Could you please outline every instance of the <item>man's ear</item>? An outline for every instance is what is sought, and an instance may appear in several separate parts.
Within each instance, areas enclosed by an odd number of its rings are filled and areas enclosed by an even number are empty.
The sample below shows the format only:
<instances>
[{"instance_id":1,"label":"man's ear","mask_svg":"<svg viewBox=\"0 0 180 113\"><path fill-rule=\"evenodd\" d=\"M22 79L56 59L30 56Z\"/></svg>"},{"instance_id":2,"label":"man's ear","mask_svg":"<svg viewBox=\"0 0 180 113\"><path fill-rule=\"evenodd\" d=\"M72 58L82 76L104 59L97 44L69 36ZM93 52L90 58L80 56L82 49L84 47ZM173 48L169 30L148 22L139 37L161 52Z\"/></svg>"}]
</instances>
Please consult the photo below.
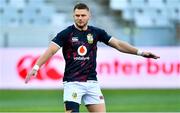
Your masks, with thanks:
<instances>
[{"instance_id":1,"label":"man's ear","mask_svg":"<svg viewBox=\"0 0 180 113\"><path fill-rule=\"evenodd\" d=\"M91 15L92 17L90 10L89 12L89 18L91 18Z\"/></svg>"}]
</instances>

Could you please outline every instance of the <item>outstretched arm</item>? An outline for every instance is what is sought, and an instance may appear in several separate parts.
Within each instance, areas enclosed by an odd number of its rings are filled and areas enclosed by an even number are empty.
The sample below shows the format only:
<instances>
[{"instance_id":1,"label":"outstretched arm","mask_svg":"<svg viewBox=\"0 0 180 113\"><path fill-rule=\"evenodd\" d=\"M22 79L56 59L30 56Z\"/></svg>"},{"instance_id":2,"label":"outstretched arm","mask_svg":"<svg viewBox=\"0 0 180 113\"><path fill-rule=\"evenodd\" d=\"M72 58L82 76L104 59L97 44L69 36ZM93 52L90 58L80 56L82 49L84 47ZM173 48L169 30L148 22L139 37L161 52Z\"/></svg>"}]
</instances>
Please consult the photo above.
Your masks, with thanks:
<instances>
[{"instance_id":1,"label":"outstretched arm","mask_svg":"<svg viewBox=\"0 0 180 113\"><path fill-rule=\"evenodd\" d=\"M154 58L155 59L159 58L161 57L157 56L154 54L150 52L144 52L146 51L143 52L134 47L126 42L119 40L113 37L112 37L109 42L109 45L114 48L121 52L131 54L138 55L148 58Z\"/></svg>"},{"instance_id":2,"label":"outstretched arm","mask_svg":"<svg viewBox=\"0 0 180 113\"><path fill-rule=\"evenodd\" d=\"M29 79L30 81L31 76L36 76L37 72L42 65L50 58L59 50L59 47L53 43L51 43L48 48L42 56L41 55L32 69L26 76L25 83L28 83Z\"/></svg>"}]
</instances>

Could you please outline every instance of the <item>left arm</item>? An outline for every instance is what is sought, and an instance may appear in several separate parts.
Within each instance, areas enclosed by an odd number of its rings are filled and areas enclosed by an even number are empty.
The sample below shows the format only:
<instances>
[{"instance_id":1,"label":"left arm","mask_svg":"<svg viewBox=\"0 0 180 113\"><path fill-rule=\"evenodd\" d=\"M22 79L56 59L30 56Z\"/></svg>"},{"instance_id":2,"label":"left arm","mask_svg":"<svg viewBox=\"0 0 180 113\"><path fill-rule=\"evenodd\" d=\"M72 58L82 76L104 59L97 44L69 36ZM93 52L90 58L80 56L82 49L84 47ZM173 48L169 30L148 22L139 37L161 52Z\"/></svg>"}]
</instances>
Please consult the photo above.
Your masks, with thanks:
<instances>
[{"instance_id":1,"label":"left arm","mask_svg":"<svg viewBox=\"0 0 180 113\"><path fill-rule=\"evenodd\" d=\"M119 40L113 37L112 37L109 42L109 45L114 48L121 52L131 54L138 55L148 58L152 58L157 59L161 57L157 56L154 54L150 52L143 52L134 47L126 42Z\"/></svg>"}]
</instances>

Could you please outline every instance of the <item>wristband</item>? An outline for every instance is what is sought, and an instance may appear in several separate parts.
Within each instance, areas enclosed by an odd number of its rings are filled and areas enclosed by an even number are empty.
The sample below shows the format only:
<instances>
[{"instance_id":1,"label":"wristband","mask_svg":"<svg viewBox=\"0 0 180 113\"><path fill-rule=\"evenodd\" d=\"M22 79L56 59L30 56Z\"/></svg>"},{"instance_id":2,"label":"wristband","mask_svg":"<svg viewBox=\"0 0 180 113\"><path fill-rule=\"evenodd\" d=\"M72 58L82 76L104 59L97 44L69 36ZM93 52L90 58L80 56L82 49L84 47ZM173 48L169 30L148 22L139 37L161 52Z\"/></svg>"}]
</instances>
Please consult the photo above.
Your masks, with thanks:
<instances>
[{"instance_id":1,"label":"wristband","mask_svg":"<svg viewBox=\"0 0 180 113\"><path fill-rule=\"evenodd\" d=\"M38 71L39 70L39 66L38 65L34 65L33 69Z\"/></svg>"},{"instance_id":2,"label":"wristband","mask_svg":"<svg viewBox=\"0 0 180 113\"><path fill-rule=\"evenodd\" d=\"M143 51L139 50L137 51L137 55L142 56L143 56Z\"/></svg>"}]
</instances>

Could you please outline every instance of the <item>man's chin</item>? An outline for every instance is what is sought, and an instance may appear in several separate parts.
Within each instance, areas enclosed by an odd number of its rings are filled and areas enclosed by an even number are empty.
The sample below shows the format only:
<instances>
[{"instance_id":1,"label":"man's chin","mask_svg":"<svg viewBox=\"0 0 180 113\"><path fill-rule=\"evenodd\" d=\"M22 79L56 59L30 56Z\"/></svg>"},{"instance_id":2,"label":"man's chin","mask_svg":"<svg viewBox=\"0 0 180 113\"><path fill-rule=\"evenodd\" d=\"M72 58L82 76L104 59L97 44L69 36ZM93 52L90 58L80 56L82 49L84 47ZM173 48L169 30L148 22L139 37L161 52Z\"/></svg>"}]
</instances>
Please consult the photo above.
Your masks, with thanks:
<instances>
[{"instance_id":1,"label":"man's chin","mask_svg":"<svg viewBox=\"0 0 180 113\"><path fill-rule=\"evenodd\" d=\"M85 24L76 24L76 26L80 28L83 28L87 25Z\"/></svg>"},{"instance_id":2,"label":"man's chin","mask_svg":"<svg viewBox=\"0 0 180 113\"><path fill-rule=\"evenodd\" d=\"M84 26L86 25L77 25L77 27L82 28L86 27Z\"/></svg>"}]
</instances>

